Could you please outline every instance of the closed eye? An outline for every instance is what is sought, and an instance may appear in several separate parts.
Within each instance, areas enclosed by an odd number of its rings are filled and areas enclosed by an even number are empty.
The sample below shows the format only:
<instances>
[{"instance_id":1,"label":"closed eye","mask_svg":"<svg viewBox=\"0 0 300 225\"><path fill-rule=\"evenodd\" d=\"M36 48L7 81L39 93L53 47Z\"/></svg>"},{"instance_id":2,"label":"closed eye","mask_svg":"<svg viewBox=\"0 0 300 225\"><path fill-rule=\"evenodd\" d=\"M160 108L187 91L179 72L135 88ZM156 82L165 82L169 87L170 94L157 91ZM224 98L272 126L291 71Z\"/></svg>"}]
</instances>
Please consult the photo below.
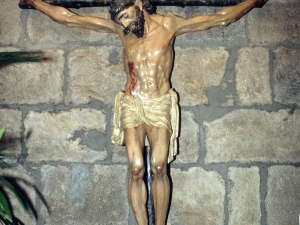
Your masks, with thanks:
<instances>
[{"instance_id":1,"label":"closed eye","mask_svg":"<svg viewBox=\"0 0 300 225\"><path fill-rule=\"evenodd\" d=\"M122 18L128 18L128 14L126 13L122 14L119 18L120 21Z\"/></svg>"}]
</instances>

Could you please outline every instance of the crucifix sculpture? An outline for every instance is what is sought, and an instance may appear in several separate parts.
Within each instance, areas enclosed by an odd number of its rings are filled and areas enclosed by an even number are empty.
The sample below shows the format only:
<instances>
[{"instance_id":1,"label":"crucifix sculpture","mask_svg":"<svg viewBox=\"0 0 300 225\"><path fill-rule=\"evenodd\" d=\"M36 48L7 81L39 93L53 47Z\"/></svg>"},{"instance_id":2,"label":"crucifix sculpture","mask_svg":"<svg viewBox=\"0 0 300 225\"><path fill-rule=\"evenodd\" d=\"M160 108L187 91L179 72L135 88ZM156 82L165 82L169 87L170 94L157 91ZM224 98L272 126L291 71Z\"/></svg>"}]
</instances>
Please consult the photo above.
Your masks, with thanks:
<instances>
[{"instance_id":1,"label":"crucifix sculpture","mask_svg":"<svg viewBox=\"0 0 300 225\"><path fill-rule=\"evenodd\" d=\"M243 1L235 0L176 0L172 1L164 0L153 0L156 4L165 5L226 5L239 4L225 8L215 14L209 15L202 15L187 19L172 15L166 16L155 13L154 8L148 0L119 0L103 1L99 0L75 1L65 0L49 2L55 5L60 5L76 7L87 6L104 6L110 4L110 19L88 16L80 16L62 7L50 5L40 0L21 0L20 5L23 8L33 7L39 10L55 21L70 27L75 27L89 29L104 33L117 33L122 42L124 66L127 78L123 92L118 93L115 101L114 114L114 128L111 141L121 145L125 144L129 163L130 179L128 189L129 200L135 215L136 220L139 225L148 225L146 206L147 193L143 178L145 171L143 152L146 136L152 151L150 163L153 174L152 192L154 201L156 225L165 225L169 199L170 188L168 177L166 173L167 163L171 162L177 153L178 121L178 104L177 95L170 85L170 78L174 56L173 44L176 37L184 33L204 30L218 26L226 26L240 18L254 7L266 2L268 0L247 0Z\"/></svg>"}]
</instances>

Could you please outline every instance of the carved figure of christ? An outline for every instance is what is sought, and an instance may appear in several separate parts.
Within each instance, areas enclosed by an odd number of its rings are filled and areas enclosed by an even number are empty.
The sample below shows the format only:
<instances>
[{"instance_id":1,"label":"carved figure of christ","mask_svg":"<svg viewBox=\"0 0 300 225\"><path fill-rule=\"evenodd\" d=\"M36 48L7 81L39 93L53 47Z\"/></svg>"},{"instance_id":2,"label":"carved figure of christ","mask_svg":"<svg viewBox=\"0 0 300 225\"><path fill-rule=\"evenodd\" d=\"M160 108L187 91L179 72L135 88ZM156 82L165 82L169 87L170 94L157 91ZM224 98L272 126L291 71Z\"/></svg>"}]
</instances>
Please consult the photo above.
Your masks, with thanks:
<instances>
[{"instance_id":1,"label":"carved figure of christ","mask_svg":"<svg viewBox=\"0 0 300 225\"><path fill-rule=\"evenodd\" d=\"M151 169L153 173L152 191L155 211L155 220L157 225L165 225L170 191L169 182L166 172L166 166L168 162L170 139L174 133L174 119L171 112L174 107L174 96L170 88L170 75L174 56L173 45L176 36L189 32L199 31L218 26L226 26L236 21L258 4L266 2L266 0L247 0L235 6L227 7L215 14L209 15L202 15L187 19L173 15L167 16L154 13L149 0L112 0L110 13L112 19L78 15L64 8L50 5L39 0L21 0L39 10L57 22L70 27L76 27L94 30L100 32L117 33L122 41L124 66L127 77L123 95L119 99L117 110L120 114L120 131L123 135L129 162L130 180L129 178L128 192L129 200L135 215L136 220L139 225L148 225L146 206L146 189L143 179L145 168L143 158L143 151L145 143L145 137L147 136L152 152L151 157ZM122 144L123 140L118 140Z\"/></svg>"}]
</instances>

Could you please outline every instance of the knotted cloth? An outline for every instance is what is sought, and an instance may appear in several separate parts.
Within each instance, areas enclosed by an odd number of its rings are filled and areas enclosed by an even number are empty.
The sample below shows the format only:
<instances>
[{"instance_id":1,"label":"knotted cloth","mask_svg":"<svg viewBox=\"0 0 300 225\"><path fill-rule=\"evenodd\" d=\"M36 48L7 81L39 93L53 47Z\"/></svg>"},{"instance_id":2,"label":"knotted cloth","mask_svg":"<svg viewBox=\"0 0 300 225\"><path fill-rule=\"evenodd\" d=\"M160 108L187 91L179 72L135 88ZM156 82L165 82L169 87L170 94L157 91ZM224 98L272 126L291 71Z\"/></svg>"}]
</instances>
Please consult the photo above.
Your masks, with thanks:
<instances>
[{"instance_id":1,"label":"knotted cloth","mask_svg":"<svg viewBox=\"0 0 300 225\"><path fill-rule=\"evenodd\" d=\"M118 93L115 100L113 125L114 125L112 136L112 142L120 145L124 145L124 129L136 127L140 125L145 124L152 126L162 127L166 127L169 131L171 136L170 139L168 162L169 163L174 160L174 156L178 154L177 145L179 118L178 100L177 93L171 88L167 94L155 99L148 99L142 100L137 96L131 96L127 95L123 92Z\"/></svg>"}]
</instances>

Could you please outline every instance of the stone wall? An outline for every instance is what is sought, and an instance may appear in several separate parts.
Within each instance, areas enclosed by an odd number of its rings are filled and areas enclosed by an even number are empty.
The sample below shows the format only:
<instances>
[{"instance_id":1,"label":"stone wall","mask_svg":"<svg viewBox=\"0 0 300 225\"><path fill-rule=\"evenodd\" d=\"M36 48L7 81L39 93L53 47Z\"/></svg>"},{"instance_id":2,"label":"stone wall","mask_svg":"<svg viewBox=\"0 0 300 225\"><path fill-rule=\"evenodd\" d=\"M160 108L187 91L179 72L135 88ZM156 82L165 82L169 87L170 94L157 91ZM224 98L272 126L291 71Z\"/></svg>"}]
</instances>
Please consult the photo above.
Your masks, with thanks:
<instances>
[{"instance_id":1,"label":"stone wall","mask_svg":"<svg viewBox=\"0 0 300 225\"><path fill-rule=\"evenodd\" d=\"M255 9L236 23L226 27L186 34L178 37L174 47L176 54L171 84L180 95L181 115L181 125L179 143L179 155L169 168L172 179L172 202L168 219L168 225L255 224L272 225L297 224L300 211L300 17L300 0L270 0L262 9ZM28 191L39 216L36 222L31 215L25 215L19 210L17 215L26 225L41 224L112 224L116 225L135 224L133 215L127 201L127 163L125 149L111 144L110 139L113 102L116 92L123 89L125 78L123 68L121 43L115 35L64 27L55 23L41 13L33 10L20 10L17 5L19 0L1 0L0 19L0 51L29 50L43 50L51 60L40 63L13 64L0 69L0 126L6 129L5 138L0 145L14 150L15 158L9 159L12 168L2 169L1 173L19 177L37 186L49 205L51 213L30 186L22 184ZM220 8L210 7L158 8L159 13L174 13L184 17L217 12ZM107 7L73 10L80 14L108 17Z\"/></svg>"}]
</instances>

